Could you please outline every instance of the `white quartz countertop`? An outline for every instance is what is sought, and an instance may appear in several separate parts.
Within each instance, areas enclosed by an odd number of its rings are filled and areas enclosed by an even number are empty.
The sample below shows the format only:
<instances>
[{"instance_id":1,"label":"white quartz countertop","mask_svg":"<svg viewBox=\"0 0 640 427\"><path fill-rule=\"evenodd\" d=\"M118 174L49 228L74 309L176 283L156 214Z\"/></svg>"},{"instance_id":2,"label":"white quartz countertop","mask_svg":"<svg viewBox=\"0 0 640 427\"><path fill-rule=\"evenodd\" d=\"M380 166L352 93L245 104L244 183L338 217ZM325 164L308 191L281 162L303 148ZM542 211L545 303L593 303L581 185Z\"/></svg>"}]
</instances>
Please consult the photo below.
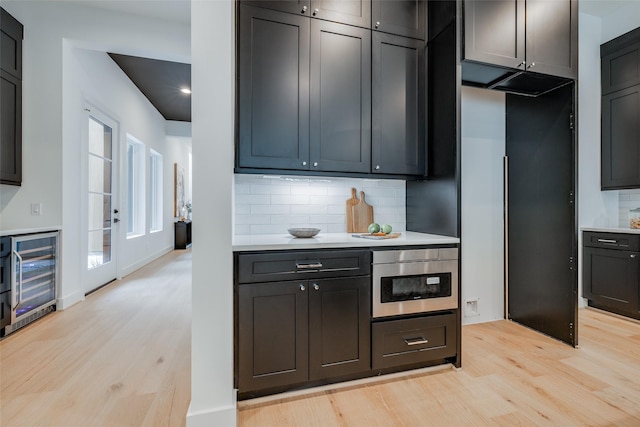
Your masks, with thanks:
<instances>
[{"instance_id":1,"label":"white quartz countertop","mask_svg":"<svg viewBox=\"0 0 640 427\"><path fill-rule=\"evenodd\" d=\"M53 226L49 227L43 227L23 229L4 230L0 230L0 236L14 236L26 234L39 233L58 231L62 230L62 226Z\"/></svg>"},{"instance_id":2,"label":"white quartz countertop","mask_svg":"<svg viewBox=\"0 0 640 427\"><path fill-rule=\"evenodd\" d=\"M615 233L638 234L640 234L640 229L636 229L616 227L581 227L581 231L602 232Z\"/></svg>"},{"instance_id":3,"label":"white quartz countertop","mask_svg":"<svg viewBox=\"0 0 640 427\"><path fill-rule=\"evenodd\" d=\"M460 238L430 234L411 232L402 232L398 238L375 240L353 237L351 233L320 233L312 238L295 238L287 234L249 235L233 235L233 250L237 252L273 250L341 248L362 247L407 246L451 244L456 244L460 242Z\"/></svg>"}]
</instances>

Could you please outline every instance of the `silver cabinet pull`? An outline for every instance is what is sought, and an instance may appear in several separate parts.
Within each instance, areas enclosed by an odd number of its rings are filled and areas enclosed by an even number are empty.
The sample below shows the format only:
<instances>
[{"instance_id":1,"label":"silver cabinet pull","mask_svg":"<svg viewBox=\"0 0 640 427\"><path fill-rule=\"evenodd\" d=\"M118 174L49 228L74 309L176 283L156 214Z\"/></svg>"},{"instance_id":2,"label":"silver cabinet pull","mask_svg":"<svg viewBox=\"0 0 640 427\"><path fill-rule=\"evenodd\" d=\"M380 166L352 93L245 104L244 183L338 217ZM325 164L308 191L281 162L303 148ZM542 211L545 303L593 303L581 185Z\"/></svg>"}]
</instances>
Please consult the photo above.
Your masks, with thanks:
<instances>
[{"instance_id":1,"label":"silver cabinet pull","mask_svg":"<svg viewBox=\"0 0 640 427\"><path fill-rule=\"evenodd\" d=\"M307 10L307 6L303 6L301 13L305 13Z\"/></svg>"},{"instance_id":2,"label":"silver cabinet pull","mask_svg":"<svg viewBox=\"0 0 640 427\"><path fill-rule=\"evenodd\" d=\"M530 68L535 67L535 62L533 62L526 67L528 69L532 69Z\"/></svg>"},{"instance_id":3,"label":"silver cabinet pull","mask_svg":"<svg viewBox=\"0 0 640 427\"><path fill-rule=\"evenodd\" d=\"M380 165L376 165L375 168L377 170L381 169L380 168Z\"/></svg>"},{"instance_id":4,"label":"silver cabinet pull","mask_svg":"<svg viewBox=\"0 0 640 427\"><path fill-rule=\"evenodd\" d=\"M306 289L306 287L302 284L299 285L299 290L301 291L305 291Z\"/></svg>"},{"instance_id":5,"label":"silver cabinet pull","mask_svg":"<svg viewBox=\"0 0 640 427\"><path fill-rule=\"evenodd\" d=\"M316 291L318 291L320 288L318 284L316 283L313 284L313 289Z\"/></svg>"},{"instance_id":6,"label":"silver cabinet pull","mask_svg":"<svg viewBox=\"0 0 640 427\"><path fill-rule=\"evenodd\" d=\"M319 13L319 9L317 7L315 10L314 8L313 15L314 16L315 16Z\"/></svg>"},{"instance_id":7,"label":"silver cabinet pull","mask_svg":"<svg viewBox=\"0 0 640 427\"><path fill-rule=\"evenodd\" d=\"M517 68L523 67L523 69L526 65L526 61L523 61L519 64L518 64Z\"/></svg>"},{"instance_id":8,"label":"silver cabinet pull","mask_svg":"<svg viewBox=\"0 0 640 427\"><path fill-rule=\"evenodd\" d=\"M307 164L306 160L305 162L304 160L302 163L302 166L306 166Z\"/></svg>"},{"instance_id":9,"label":"silver cabinet pull","mask_svg":"<svg viewBox=\"0 0 640 427\"><path fill-rule=\"evenodd\" d=\"M376 30L380 25L380 23L378 20L375 25Z\"/></svg>"},{"instance_id":10,"label":"silver cabinet pull","mask_svg":"<svg viewBox=\"0 0 640 427\"><path fill-rule=\"evenodd\" d=\"M611 243L613 244L618 243L617 240L609 239L598 239L598 242L601 243Z\"/></svg>"},{"instance_id":11,"label":"silver cabinet pull","mask_svg":"<svg viewBox=\"0 0 640 427\"><path fill-rule=\"evenodd\" d=\"M409 346L424 344L428 343L429 341L423 337L421 335L420 337L410 338L404 338L405 343Z\"/></svg>"},{"instance_id":12,"label":"silver cabinet pull","mask_svg":"<svg viewBox=\"0 0 640 427\"><path fill-rule=\"evenodd\" d=\"M296 268L299 269L318 269L323 267L323 264L320 262L316 262L312 263L296 263Z\"/></svg>"},{"instance_id":13,"label":"silver cabinet pull","mask_svg":"<svg viewBox=\"0 0 640 427\"><path fill-rule=\"evenodd\" d=\"M313 165L315 167L319 166L318 165L318 162L314 162Z\"/></svg>"},{"instance_id":14,"label":"silver cabinet pull","mask_svg":"<svg viewBox=\"0 0 640 427\"><path fill-rule=\"evenodd\" d=\"M632 254L631 253L630 258L636 258L636 254Z\"/></svg>"}]
</instances>

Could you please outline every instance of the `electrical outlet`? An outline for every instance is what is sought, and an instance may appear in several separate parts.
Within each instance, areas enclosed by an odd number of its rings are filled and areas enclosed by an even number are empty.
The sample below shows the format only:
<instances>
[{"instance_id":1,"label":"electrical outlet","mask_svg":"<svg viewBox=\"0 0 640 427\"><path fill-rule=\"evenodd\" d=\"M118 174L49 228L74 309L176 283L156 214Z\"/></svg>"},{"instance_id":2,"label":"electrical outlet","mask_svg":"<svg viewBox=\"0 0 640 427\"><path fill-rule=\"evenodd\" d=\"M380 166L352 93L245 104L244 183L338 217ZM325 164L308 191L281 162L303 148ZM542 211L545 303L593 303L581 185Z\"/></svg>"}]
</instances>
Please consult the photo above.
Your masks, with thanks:
<instances>
[{"instance_id":1,"label":"electrical outlet","mask_svg":"<svg viewBox=\"0 0 640 427\"><path fill-rule=\"evenodd\" d=\"M31 215L36 216L38 216L42 215L42 203L31 203Z\"/></svg>"},{"instance_id":2,"label":"electrical outlet","mask_svg":"<svg viewBox=\"0 0 640 427\"><path fill-rule=\"evenodd\" d=\"M478 306L479 298L473 298L465 300L465 317L471 317L478 316L480 315Z\"/></svg>"}]
</instances>

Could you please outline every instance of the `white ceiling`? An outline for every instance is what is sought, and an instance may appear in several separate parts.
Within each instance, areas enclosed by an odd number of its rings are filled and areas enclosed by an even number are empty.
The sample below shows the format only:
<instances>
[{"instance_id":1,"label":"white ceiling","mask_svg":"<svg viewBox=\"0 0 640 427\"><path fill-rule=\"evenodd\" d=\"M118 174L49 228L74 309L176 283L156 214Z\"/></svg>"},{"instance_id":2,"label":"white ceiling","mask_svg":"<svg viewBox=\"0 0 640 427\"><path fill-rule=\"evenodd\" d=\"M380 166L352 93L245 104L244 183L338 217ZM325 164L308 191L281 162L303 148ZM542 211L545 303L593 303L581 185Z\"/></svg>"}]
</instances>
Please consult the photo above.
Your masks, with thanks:
<instances>
[{"instance_id":1,"label":"white ceiling","mask_svg":"<svg viewBox=\"0 0 640 427\"><path fill-rule=\"evenodd\" d=\"M123 13L127 13L140 16L144 16L159 19L186 24L190 24L190 0L66 0L70 3L74 3Z\"/></svg>"},{"instance_id":2,"label":"white ceiling","mask_svg":"<svg viewBox=\"0 0 640 427\"><path fill-rule=\"evenodd\" d=\"M579 11L593 16L604 17L613 13L620 9L628 6L639 1L639 0L579 0Z\"/></svg>"}]
</instances>

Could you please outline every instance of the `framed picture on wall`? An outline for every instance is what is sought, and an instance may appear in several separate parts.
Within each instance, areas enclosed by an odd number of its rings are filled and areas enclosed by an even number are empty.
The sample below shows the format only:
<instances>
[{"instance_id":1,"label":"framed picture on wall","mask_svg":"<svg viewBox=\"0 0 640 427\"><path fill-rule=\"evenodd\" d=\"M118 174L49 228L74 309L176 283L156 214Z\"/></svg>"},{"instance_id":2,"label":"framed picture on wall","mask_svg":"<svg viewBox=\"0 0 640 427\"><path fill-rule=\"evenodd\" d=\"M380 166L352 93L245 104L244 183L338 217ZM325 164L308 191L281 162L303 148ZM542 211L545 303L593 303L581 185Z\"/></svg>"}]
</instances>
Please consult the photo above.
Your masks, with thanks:
<instances>
[{"instance_id":1,"label":"framed picture on wall","mask_svg":"<svg viewBox=\"0 0 640 427\"><path fill-rule=\"evenodd\" d=\"M178 163L174 163L174 217L179 217L181 213L181 209L185 204L185 183L184 170Z\"/></svg>"}]
</instances>

